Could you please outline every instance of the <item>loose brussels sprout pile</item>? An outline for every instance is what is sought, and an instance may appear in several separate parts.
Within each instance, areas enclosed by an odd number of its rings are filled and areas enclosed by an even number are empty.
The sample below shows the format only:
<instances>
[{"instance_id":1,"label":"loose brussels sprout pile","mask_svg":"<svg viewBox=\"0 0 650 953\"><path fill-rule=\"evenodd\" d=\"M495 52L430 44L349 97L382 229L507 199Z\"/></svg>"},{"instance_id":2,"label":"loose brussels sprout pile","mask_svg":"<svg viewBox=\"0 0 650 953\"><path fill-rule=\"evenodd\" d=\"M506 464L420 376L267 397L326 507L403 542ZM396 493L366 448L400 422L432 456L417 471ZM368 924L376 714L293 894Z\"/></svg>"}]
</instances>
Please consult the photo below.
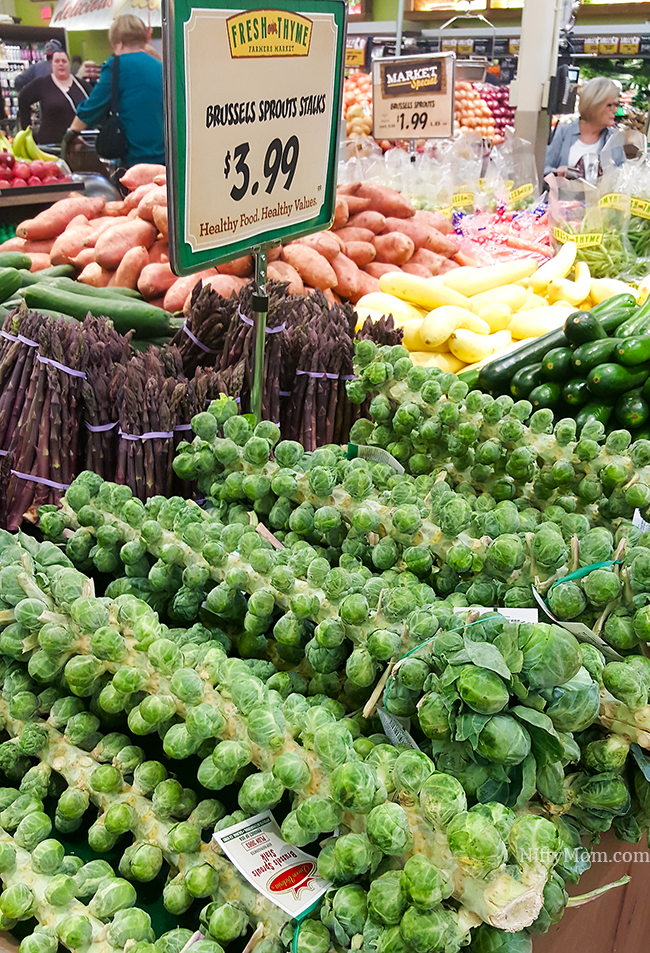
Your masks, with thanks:
<instances>
[{"instance_id":1,"label":"loose brussels sprout pile","mask_svg":"<svg viewBox=\"0 0 650 953\"><path fill-rule=\"evenodd\" d=\"M261 953L327 953L334 949L452 953L470 942L475 953L530 953L530 938L559 920L567 903L565 882L575 883L587 865L580 838L614 828L618 836L636 842L650 823L650 786L628 752L633 739L650 747L647 671L638 647L650 637L650 540L630 522L636 506L650 510L650 444L590 423L576 440L575 422L532 411L530 403L472 393L452 375L412 366L403 348L357 347L358 377L349 387L352 400L368 400L370 417L354 424L352 441L389 452L408 472L329 446L308 454L266 421L254 427L225 396L193 419L194 441L181 445L174 466L179 477L196 481L205 509L179 498L137 501L128 489L81 473L58 509L46 507L40 514L47 550L27 539L0 540L0 651L10 660L1 707L9 740L0 746L0 767L17 781L53 768L53 749L87 753L96 762L92 774L74 769L79 753L59 761L67 787L55 816L60 831L73 830L89 805L101 810L88 838L96 851L126 843L117 874L135 885L169 870L164 895L168 910L193 914L205 938L194 953L216 953L262 923ZM227 826L270 807L276 812L286 840L313 853L332 888L301 928L280 922L219 854L208 860L201 832ZM159 776L144 755L147 735L160 740L167 769L194 757L199 783L229 806L201 809L174 779ZM533 585L558 619L582 623L591 645L550 623L512 625L493 613L473 613L470 606L533 607ZM420 751L389 743L374 705L408 723ZM55 724L38 699L53 690L80 708ZM87 574L96 570L116 576L99 599Z\"/></svg>"}]
</instances>

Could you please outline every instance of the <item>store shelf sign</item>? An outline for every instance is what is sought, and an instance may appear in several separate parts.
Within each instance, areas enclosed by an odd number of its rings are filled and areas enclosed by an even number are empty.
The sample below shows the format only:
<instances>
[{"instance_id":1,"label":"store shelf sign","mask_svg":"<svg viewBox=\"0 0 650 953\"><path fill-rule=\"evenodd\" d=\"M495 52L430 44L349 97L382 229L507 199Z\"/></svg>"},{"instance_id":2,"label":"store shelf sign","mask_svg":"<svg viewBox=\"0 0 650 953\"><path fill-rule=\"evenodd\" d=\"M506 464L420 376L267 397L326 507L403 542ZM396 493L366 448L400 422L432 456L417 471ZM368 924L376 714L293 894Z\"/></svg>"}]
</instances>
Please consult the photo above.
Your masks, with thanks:
<instances>
[{"instance_id":1,"label":"store shelf sign","mask_svg":"<svg viewBox=\"0 0 650 953\"><path fill-rule=\"evenodd\" d=\"M455 53L442 53L405 57L395 57L373 60L373 134L376 139L411 139L449 137L453 133L454 69Z\"/></svg>"},{"instance_id":2,"label":"store shelf sign","mask_svg":"<svg viewBox=\"0 0 650 953\"><path fill-rule=\"evenodd\" d=\"M168 184L170 215L170 258L175 273L186 274L247 253L254 247L290 240L328 227L333 219L345 49L346 0L280 0L276 4L226 1L212 7L206 0L167 0L163 8L163 37L165 56L165 107L168 150Z\"/></svg>"}]
</instances>

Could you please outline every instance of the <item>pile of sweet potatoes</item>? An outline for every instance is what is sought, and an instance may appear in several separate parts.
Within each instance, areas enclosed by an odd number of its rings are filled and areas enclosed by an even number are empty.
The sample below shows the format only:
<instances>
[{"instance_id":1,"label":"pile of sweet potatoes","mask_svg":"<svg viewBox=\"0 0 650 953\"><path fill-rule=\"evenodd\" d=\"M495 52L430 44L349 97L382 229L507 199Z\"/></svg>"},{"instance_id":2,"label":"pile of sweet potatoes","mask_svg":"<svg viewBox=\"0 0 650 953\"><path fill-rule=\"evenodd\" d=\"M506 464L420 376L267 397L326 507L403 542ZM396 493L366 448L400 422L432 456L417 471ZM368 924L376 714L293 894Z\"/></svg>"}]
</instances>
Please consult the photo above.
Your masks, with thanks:
<instances>
[{"instance_id":1,"label":"pile of sweet potatoes","mask_svg":"<svg viewBox=\"0 0 650 953\"><path fill-rule=\"evenodd\" d=\"M18 226L17 237L0 245L0 250L19 250L31 255L33 272L54 265L70 264L78 270L78 281L97 287L116 286L137 289L144 298L171 312L187 310L193 288L200 277L225 298L238 291L253 274L253 257L245 256L188 277L177 278L169 264L166 176L164 165L139 164L129 169L121 181L131 190L123 201L107 202L102 198L72 197L60 200L48 209ZM343 298L355 302L364 295L379 290L378 277L388 271L402 271L428 278L458 266L453 259L459 249L449 221L439 213L415 210L398 191L367 182L339 186L333 227L268 251L268 278L288 282L290 293L306 294L319 287L333 301Z\"/></svg>"}]
</instances>

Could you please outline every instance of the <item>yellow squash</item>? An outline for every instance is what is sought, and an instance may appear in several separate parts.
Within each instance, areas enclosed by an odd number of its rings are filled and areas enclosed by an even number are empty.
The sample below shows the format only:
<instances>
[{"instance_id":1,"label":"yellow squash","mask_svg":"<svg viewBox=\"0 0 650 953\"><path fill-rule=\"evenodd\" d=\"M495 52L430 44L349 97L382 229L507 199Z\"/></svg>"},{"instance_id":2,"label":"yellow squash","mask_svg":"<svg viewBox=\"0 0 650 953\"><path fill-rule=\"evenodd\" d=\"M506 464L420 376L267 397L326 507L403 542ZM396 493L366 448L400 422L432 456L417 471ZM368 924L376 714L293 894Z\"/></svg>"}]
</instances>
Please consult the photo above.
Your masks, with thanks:
<instances>
[{"instance_id":1,"label":"yellow squash","mask_svg":"<svg viewBox=\"0 0 650 953\"><path fill-rule=\"evenodd\" d=\"M526 258L473 269L455 269L445 275L445 283L447 287L471 297L480 294L507 284L511 284L531 276L537 269L537 264L532 258Z\"/></svg>"},{"instance_id":2,"label":"yellow squash","mask_svg":"<svg viewBox=\"0 0 650 953\"><path fill-rule=\"evenodd\" d=\"M575 242L566 242L559 250L553 258L546 262L528 279L527 284L536 292L544 294L551 280L566 277L574 265L577 252L577 246Z\"/></svg>"},{"instance_id":3,"label":"yellow squash","mask_svg":"<svg viewBox=\"0 0 650 953\"><path fill-rule=\"evenodd\" d=\"M443 306L431 310L423 321L420 333L423 345L428 349L439 348L457 328L466 328L478 334L489 335L491 326L466 309L453 306Z\"/></svg>"},{"instance_id":4,"label":"yellow squash","mask_svg":"<svg viewBox=\"0 0 650 953\"><path fill-rule=\"evenodd\" d=\"M524 304L528 296L528 290L521 285L517 284L505 284L501 286L475 295L470 300L470 309L480 315L480 310L487 306L498 304L507 305L513 312L519 310Z\"/></svg>"},{"instance_id":5,"label":"yellow squash","mask_svg":"<svg viewBox=\"0 0 650 953\"><path fill-rule=\"evenodd\" d=\"M507 347L511 344L512 338L509 330L502 330L490 335L481 335L465 329L460 328L453 332L449 340L450 351L456 357L466 363L474 363L484 359L490 355Z\"/></svg>"},{"instance_id":6,"label":"yellow squash","mask_svg":"<svg viewBox=\"0 0 650 953\"><path fill-rule=\"evenodd\" d=\"M393 295L380 292L373 292L360 297L355 306L356 310L367 308L385 315L392 314L396 324L402 325L404 321L416 318L424 318L427 312Z\"/></svg>"},{"instance_id":7,"label":"yellow squash","mask_svg":"<svg viewBox=\"0 0 650 953\"><path fill-rule=\"evenodd\" d=\"M393 295L429 311L434 308L445 305L454 305L458 307L468 307L469 303L467 297L437 282L433 279L427 279L401 272L391 272L382 275L379 280L380 290L385 293Z\"/></svg>"},{"instance_id":8,"label":"yellow squash","mask_svg":"<svg viewBox=\"0 0 650 953\"><path fill-rule=\"evenodd\" d=\"M525 311L521 311L513 316L509 326L509 330L515 339L522 339L530 337L538 337L563 326L567 317L574 309L569 306L564 307L556 306L546 306Z\"/></svg>"}]
</instances>

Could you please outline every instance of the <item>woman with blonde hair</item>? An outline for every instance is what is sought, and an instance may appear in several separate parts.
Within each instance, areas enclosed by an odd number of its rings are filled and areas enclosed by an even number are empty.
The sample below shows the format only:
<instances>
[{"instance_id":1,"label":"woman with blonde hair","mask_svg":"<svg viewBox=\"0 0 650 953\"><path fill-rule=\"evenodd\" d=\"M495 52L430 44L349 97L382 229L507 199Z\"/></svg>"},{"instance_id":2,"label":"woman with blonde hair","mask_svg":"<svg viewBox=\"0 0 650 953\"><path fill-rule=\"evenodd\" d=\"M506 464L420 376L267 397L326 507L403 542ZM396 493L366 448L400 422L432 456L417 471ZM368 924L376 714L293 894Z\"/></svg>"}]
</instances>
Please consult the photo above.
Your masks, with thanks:
<instances>
[{"instance_id":1,"label":"woman with blonde hair","mask_svg":"<svg viewBox=\"0 0 650 953\"><path fill-rule=\"evenodd\" d=\"M579 95L579 119L572 122L559 124L546 151L545 174L552 172L560 176L565 176L568 169L573 169L584 156L591 155L599 156L605 144L615 131L616 114L620 104L621 87L618 83L606 77L597 77L588 81L581 87Z\"/></svg>"},{"instance_id":2,"label":"woman with blonde hair","mask_svg":"<svg viewBox=\"0 0 650 953\"><path fill-rule=\"evenodd\" d=\"M162 63L149 45L147 29L140 19L132 15L116 17L107 34L114 53L103 65L99 81L86 101L80 105L64 139L69 144L86 128L100 126L107 116L111 105L114 68L118 69L118 114L126 139L125 155L106 157L117 159L127 168L137 163L165 163Z\"/></svg>"}]
</instances>

